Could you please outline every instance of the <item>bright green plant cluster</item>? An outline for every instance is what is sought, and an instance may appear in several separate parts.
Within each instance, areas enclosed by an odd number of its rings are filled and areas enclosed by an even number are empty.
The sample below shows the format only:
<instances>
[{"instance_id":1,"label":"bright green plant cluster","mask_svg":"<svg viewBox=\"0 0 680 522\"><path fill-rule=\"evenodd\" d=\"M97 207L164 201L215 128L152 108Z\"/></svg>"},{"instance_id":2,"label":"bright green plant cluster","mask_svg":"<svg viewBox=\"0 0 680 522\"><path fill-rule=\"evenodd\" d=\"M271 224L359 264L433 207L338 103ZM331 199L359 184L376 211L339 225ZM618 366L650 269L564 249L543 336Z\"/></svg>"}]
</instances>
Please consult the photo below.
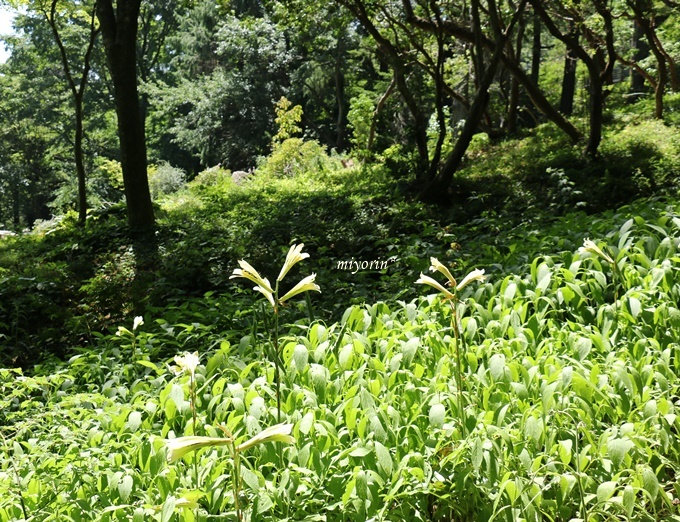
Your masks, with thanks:
<instances>
[{"instance_id":1,"label":"bright green plant cluster","mask_svg":"<svg viewBox=\"0 0 680 522\"><path fill-rule=\"evenodd\" d=\"M605 219L584 218L591 228L591 240L560 228L559 243L547 227L538 239L528 227L500 237L505 251L488 238L487 280L475 269L459 282L445 263L430 259L435 278L422 274L419 281L438 293L412 301L351 306L337 323L302 322L273 329L274 313L291 298L244 261L234 274L255 283L273 312L257 315L257 323L231 331L209 325L210 312L187 304L157 311L158 322L147 317L108 336L96 337L97 350L83 350L66 363L49 363L28 377L16 370L0 370L0 520L158 520L162 522L204 520L371 520L590 521L678 521L680 454L676 397L680 396L680 280L677 269L680 247L680 215L656 204L630 216L626 209ZM280 283L306 254L294 244L276 281ZM295 288L316 283L303 279Z\"/></svg>"}]
</instances>

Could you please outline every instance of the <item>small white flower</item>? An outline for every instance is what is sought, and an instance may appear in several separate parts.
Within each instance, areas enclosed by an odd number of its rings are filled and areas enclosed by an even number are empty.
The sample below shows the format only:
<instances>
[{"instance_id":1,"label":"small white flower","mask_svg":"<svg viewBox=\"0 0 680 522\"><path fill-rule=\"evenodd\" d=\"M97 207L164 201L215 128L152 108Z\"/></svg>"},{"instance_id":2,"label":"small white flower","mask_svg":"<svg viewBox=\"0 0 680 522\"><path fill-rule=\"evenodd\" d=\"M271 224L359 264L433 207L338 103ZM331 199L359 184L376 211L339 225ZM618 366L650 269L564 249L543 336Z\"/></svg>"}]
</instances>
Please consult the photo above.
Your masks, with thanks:
<instances>
[{"instance_id":1,"label":"small white flower","mask_svg":"<svg viewBox=\"0 0 680 522\"><path fill-rule=\"evenodd\" d=\"M191 353L186 352L184 356L175 356L174 360L177 365L175 372L176 374L185 373L189 373L192 379L194 378L196 369L200 363L199 355L197 351Z\"/></svg>"},{"instance_id":2,"label":"small white flower","mask_svg":"<svg viewBox=\"0 0 680 522\"><path fill-rule=\"evenodd\" d=\"M454 287L456 286L456 282L454 278L447 267L441 263L437 258L431 257L430 261L431 261L430 271L438 271L445 275L449 281L450 286Z\"/></svg>"},{"instance_id":3,"label":"small white flower","mask_svg":"<svg viewBox=\"0 0 680 522\"><path fill-rule=\"evenodd\" d=\"M597 256L598 256L607 262L613 265L616 264L612 257L607 254L593 241L588 238L584 240L583 246L579 250L579 252L588 252Z\"/></svg>"},{"instance_id":4,"label":"small white flower","mask_svg":"<svg viewBox=\"0 0 680 522\"><path fill-rule=\"evenodd\" d=\"M291 298L305 291L309 291L311 290L315 291L320 292L320 287L314 283L316 275L314 273L309 276L305 277L279 300L282 303Z\"/></svg>"},{"instance_id":5,"label":"small white flower","mask_svg":"<svg viewBox=\"0 0 680 522\"><path fill-rule=\"evenodd\" d=\"M133 331L134 331L140 326L144 324L143 317L141 316L137 316L134 318L133 325Z\"/></svg>"},{"instance_id":6,"label":"small white flower","mask_svg":"<svg viewBox=\"0 0 680 522\"><path fill-rule=\"evenodd\" d=\"M451 299L455 297L453 293L447 289L437 281L434 279L421 273L419 278L416 282L416 284L425 284L430 286L434 288L444 294L446 298Z\"/></svg>"},{"instance_id":7,"label":"small white flower","mask_svg":"<svg viewBox=\"0 0 680 522\"><path fill-rule=\"evenodd\" d=\"M456 288L457 291L459 291L472 282L477 281L484 281L485 278L484 273L485 273L483 269L482 270L476 269L469 273L461 282Z\"/></svg>"},{"instance_id":8,"label":"small white flower","mask_svg":"<svg viewBox=\"0 0 680 522\"><path fill-rule=\"evenodd\" d=\"M292 267L297 263L302 260L309 257L309 253L301 253L304 244L302 243L298 245L292 245L289 250L286 259L279 275L276 281L281 281Z\"/></svg>"}]
</instances>

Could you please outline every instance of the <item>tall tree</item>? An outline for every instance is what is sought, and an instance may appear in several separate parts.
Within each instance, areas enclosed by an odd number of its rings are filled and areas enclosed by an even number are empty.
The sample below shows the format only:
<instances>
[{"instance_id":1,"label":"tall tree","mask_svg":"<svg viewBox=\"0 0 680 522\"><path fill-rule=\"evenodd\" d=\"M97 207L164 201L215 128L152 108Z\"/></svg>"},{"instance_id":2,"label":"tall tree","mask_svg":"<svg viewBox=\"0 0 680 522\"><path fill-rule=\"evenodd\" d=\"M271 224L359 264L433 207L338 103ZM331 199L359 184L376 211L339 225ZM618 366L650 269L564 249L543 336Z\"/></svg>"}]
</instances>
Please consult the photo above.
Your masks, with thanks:
<instances>
[{"instance_id":1,"label":"tall tree","mask_svg":"<svg viewBox=\"0 0 680 522\"><path fill-rule=\"evenodd\" d=\"M605 86L612 83L612 74L617 55L614 45L613 13L611 4L605 0L597 0L566 2L559 0L546 1L542 0L529 0L546 27L551 34L566 45L586 66L589 79L589 134L586 146L586 153L591 156L596 156L602 138L604 103L606 95ZM560 27L565 19L576 24L586 42L584 46L572 29ZM597 32L586 23L588 15L596 18L603 28Z\"/></svg>"},{"instance_id":2,"label":"tall tree","mask_svg":"<svg viewBox=\"0 0 680 522\"><path fill-rule=\"evenodd\" d=\"M60 4L60 0L51 0L49 7L43 4L41 10L51 29L55 41L59 49L63 70L71 92L75 109L75 124L74 153L78 185L78 202L79 222L84 223L86 219L87 209L86 175L83 146L84 132L84 118L83 101L90 73L92 52L99 29L96 25L95 18L96 0L92 6L83 5L78 2L68 2L65 6ZM88 22L85 48L81 63L73 64L70 58L59 27L59 18L64 13L58 13L57 9L58 5L62 8L81 11L72 13L76 17L84 15ZM77 77L75 72L79 68L79 73Z\"/></svg>"},{"instance_id":3,"label":"tall tree","mask_svg":"<svg viewBox=\"0 0 680 522\"><path fill-rule=\"evenodd\" d=\"M120 144L120 153L129 226L135 231L147 231L154 229L155 221L147 174L147 159L144 120L138 91L137 68L137 34L141 0L117 0L114 8L113 0L98 0L96 12L100 24L108 65L113 83Z\"/></svg>"}]
</instances>

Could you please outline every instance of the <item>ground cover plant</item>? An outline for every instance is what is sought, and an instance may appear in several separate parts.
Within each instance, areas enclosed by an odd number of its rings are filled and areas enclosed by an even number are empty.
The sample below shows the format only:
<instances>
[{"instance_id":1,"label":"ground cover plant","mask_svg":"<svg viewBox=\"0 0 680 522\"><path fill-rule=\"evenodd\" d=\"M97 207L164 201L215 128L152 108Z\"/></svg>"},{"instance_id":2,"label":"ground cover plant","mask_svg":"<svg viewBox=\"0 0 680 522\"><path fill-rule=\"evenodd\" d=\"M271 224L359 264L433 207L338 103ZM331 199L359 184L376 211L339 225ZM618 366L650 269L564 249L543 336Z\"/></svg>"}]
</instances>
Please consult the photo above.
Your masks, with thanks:
<instances>
[{"instance_id":1,"label":"ground cover plant","mask_svg":"<svg viewBox=\"0 0 680 522\"><path fill-rule=\"evenodd\" d=\"M66 361L46 361L26 376L19 370L1 370L2 460L0 471L0 520L238 520L305 520L677 520L678 426L677 413L680 310L677 263L680 240L680 217L675 203L649 199L596 217L578 213L546 223L529 222L503 231L491 216L457 236L459 250L443 244L438 255L458 281L473 268L485 268L486 278L461 288L455 305L412 280L404 282L409 298L348 306L338 322L306 317L303 298L291 305L279 333L281 422L291 425L292 444L265 443L249 449L240 459L236 476L228 447L207 447L168 462L170 440L197 435L222 439L227 431L237 446L278 422L275 361L265 356L274 345L258 302L251 299L239 317L219 323L213 317L233 312L229 296L208 295L202 300L156 309L143 318L96 337L96 350L83 348ZM193 372L172 372L174 357L197 351ZM315 270L314 255L304 262L304 270ZM432 260L425 256L418 270L426 271ZM456 351L456 325L460 336L460 359ZM325 281L316 275L322 294Z\"/></svg>"}]
</instances>

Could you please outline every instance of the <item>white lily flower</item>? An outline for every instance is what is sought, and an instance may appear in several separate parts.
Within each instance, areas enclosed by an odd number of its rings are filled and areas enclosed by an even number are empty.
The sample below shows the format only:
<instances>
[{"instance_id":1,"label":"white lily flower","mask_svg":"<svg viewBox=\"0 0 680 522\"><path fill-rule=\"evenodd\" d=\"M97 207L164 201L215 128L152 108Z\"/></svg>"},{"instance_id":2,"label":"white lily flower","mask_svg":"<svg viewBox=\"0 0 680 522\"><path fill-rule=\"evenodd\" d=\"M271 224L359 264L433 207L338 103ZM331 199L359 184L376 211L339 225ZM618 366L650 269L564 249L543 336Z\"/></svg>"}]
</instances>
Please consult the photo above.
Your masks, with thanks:
<instances>
[{"instance_id":1,"label":"white lily flower","mask_svg":"<svg viewBox=\"0 0 680 522\"><path fill-rule=\"evenodd\" d=\"M301 253L304 244L302 243L298 245L292 245L289 250L286 259L279 275L276 281L281 281L293 266L300 261L309 257L309 253Z\"/></svg>"},{"instance_id":2,"label":"white lily flower","mask_svg":"<svg viewBox=\"0 0 680 522\"><path fill-rule=\"evenodd\" d=\"M425 284L430 286L434 288L444 294L447 298L451 299L455 297L453 293L447 289L437 281L434 279L421 273L419 278L416 282L416 284Z\"/></svg>"},{"instance_id":3,"label":"white lily flower","mask_svg":"<svg viewBox=\"0 0 680 522\"><path fill-rule=\"evenodd\" d=\"M449 281L451 287L456 287L456 282L454 278L447 267L441 263L437 258L431 257L430 261L431 261L430 271L438 271L445 275Z\"/></svg>"},{"instance_id":4,"label":"white lily flower","mask_svg":"<svg viewBox=\"0 0 680 522\"><path fill-rule=\"evenodd\" d=\"M291 298L305 291L309 291L311 290L320 292L320 287L314 283L316 275L314 273L304 278L288 292L281 298L278 300L282 303Z\"/></svg>"},{"instance_id":5,"label":"white lily flower","mask_svg":"<svg viewBox=\"0 0 680 522\"><path fill-rule=\"evenodd\" d=\"M598 256L607 262L613 265L616 264L612 257L607 254L593 241L588 238L584 239L583 247L579 248L579 252L588 252L594 254Z\"/></svg>"},{"instance_id":6,"label":"white lily flower","mask_svg":"<svg viewBox=\"0 0 680 522\"><path fill-rule=\"evenodd\" d=\"M144 324L143 317L141 316L137 316L134 318L133 325L133 331L134 331L140 326Z\"/></svg>"},{"instance_id":7,"label":"white lily flower","mask_svg":"<svg viewBox=\"0 0 680 522\"><path fill-rule=\"evenodd\" d=\"M185 436L165 441L167 450L166 457L169 463L174 462L190 452L203 448L208 447L229 445L234 441L230 438L224 438L197 436ZM268 428L236 447L235 451L240 453L254 446L268 442L275 442L294 443L295 439L290 434L293 424L279 424Z\"/></svg>"},{"instance_id":8,"label":"white lily flower","mask_svg":"<svg viewBox=\"0 0 680 522\"><path fill-rule=\"evenodd\" d=\"M223 438L199 436L185 436L165 441L167 450L166 457L169 463L175 462L190 452L206 447L226 445L230 444L232 440L227 438Z\"/></svg>"},{"instance_id":9,"label":"white lily flower","mask_svg":"<svg viewBox=\"0 0 680 522\"><path fill-rule=\"evenodd\" d=\"M273 291L270 283L267 278L263 278L249 263L244 260L239 260L238 262L241 268L235 269L229 279L240 277L248 279L269 292L273 294Z\"/></svg>"},{"instance_id":10,"label":"white lily flower","mask_svg":"<svg viewBox=\"0 0 680 522\"><path fill-rule=\"evenodd\" d=\"M294 443L295 441L294 437L290 435L293 425L291 424L278 424L268 428L236 447L236 452L242 452L256 445L268 442L281 442L289 444Z\"/></svg>"},{"instance_id":11,"label":"white lily flower","mask_svg":"<svg viewBox=\"0 0 680 522\"><path fill-rule=\"evenodd\" d=\"M253 288L254 290L259 292L261 293L265 296L272 306L274 309L276 306L274 300L273 294L271 292L259 285Z\"/></svg>"},{"instance_id":12,"label":"white lily flower","mask_svg":"<svg viewBox=\"0 0 680 522\"><path fill-rule=\"evenodd\" d=\"M484 281L485 277L484 270L475 269L467 275L465 277L461 282L456 288L457 291L459 291L472 282L477 281Z\"/></svg>"},{"instance_id":13,"label":"white lily flower","mask_svg":"<svg viewBox=\"0 0 680 522\"><path fill-rule=\"evenodd\" d=\"M176 373L180 373L185 372L189 373L192 379L194 378L196 369L200 363L199 355L197 351L191 353L186 352L184 356L175 356L174 360L177 365Z\"/></svg>"}]
</instances>

